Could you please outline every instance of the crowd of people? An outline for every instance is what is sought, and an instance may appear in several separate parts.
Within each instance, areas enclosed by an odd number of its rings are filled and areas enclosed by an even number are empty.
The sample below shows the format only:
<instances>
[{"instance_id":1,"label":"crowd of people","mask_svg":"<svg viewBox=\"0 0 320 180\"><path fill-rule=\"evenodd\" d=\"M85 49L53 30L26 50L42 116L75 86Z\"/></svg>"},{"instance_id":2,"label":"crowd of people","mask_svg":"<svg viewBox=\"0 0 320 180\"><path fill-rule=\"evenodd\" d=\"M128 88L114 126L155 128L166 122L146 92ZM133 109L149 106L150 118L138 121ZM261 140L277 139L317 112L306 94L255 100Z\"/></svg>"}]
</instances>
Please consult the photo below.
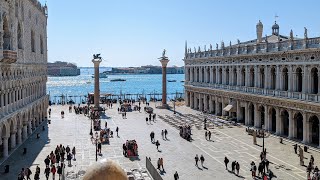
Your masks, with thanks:
<instances>
[{"instance_id":1,"label":"crowd of people","mask_svg":"<svg viewBox=\"0 0 320 180\"><path fill-rule=\"evenodd\" d=\"M45 165L43 173L44 173L47 180L49 179L51 173L52 175L52 179L54 180L57 172L58 176L59 180L60 180L63 172L63 168L65 168L65 163L64 165L65 159L65 155L67 158L67 160L70 167L71 165L72 156L75 160L76 151L74 146L72 149L72 151L68 145L65 149L65 147L60 144L61 145L57 145L56 149L53 151L48 155L47 156L44 161ZM22 168L18 176L18 180L22 180L26 179L27 180L31 180L31 175L33 174L30 168ZM34 173L34 180L39 180L40 178L41 169L40 168L38 164Z\"/></svg>"}]
</instances>

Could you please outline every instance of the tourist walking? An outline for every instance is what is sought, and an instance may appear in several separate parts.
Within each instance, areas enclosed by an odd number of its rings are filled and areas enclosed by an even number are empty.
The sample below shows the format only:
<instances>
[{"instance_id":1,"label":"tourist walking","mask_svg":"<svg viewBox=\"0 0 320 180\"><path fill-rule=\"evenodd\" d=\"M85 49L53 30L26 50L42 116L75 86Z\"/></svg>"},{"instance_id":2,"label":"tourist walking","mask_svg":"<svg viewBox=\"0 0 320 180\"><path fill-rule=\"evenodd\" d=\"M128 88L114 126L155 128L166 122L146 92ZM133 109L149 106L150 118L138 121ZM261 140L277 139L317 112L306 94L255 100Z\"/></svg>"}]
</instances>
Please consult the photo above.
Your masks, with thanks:
<instances>
[{"instance_id":1,"label":"tourist walking","mask_svg":"<svg viewBox=\"0 0 320 180\"><path fill-rule=\"evenodd\" d=\"M102 145L100 140L99 142L98 140L98 146L97 144L98 149L97 150L100 155L101 153Z\"/></svg>"},{"instance_id":2,"label":"tourist walking","mask_svg":"<svg viewBox=\"0 0 320 180\"><path fill-rule=\"evenodd\" d=\"M167 132L166 128L164 131L165 139L167 139L168 130Z\"/></svg>"},{"instance_id":3,"label":"tourist walking","mask_svg":"<svg viewBox=\"0 0 320 180\"><path fill-rule=\"evenodd\" d=\"M252 173L252 177L255 178L256 176L256 168L257 170L255 163L252 161L250 165L251 165L251 169L250 170Z\"/></svg>"},{"instance_id":4,"label":"tourist walking","mask_svg":"<svg viewBox=\"0 0 320 180\"><path fill-rule=\"evenodd\" d=\"M235 171L236 161L233 161L231 165L232 169L232 172L235 173Z\"/></svg>"},{"instance_id":5,"label":"tourist walking","mask_svg":"<svg viewBox=\"0 0 320 180\"><path fill-rule=\"evenodd\" d=\"M196 153L195 160L195 164L198 168L198 163L199 159L198 155Z\"/></svg>"},{"instance_id":6,"label":"tourist walking","mask_svg":"<svg viewBox=\"0 0 320 180\"><path fill-rule=\"evenodd\" d=\"M116 129L117 137L119 137L118 134L119 128L117 126Z\"/></svg>"},{"instance_id":7,"label":"tourist walking","mask_svg":"<svg viewBox=\"0 0 320 180\"><path fill-rule=\"evenodd\" d=\"M40 168L37 164L36 171L36 173L40 174Z\"/></svg>"},{"instance_id":8,"label":"tourist walking","mask_svg":"<svg viewBox=\"0 0 320 180\"><path fill-rule=\"evenodd\" d=\"M127 148L124 142L123 145L123 154L126 158L127 156Z\"/></svg>"},{"instance_id":9,"label":"tourist walking","mask_svg":"<svg viewBox=\"0 0 320 180\"><path fill-rule=\"evenodd\" d=\"M236 162L236 167L237 175L239 175L240 166L238 162Z\"/></svg>"},{"instance_id":10,"label":"tourist walking","mask_svg":"<svg viewBox=\"0 0 320 180\"><path fill-rule=\"evenodd\" d=\"M297 154L297 144L295 144L294 147L295 154Z\"/></svg>"},{"instance_id":11,"label":"tourist walking","mask_svg":"<svg viewBox=\"0 0 320 180\"><path fill-rule=\"evenodd\" d=\"M44 172L45 175L47 180L48 180L50 174L50 170L49 166L47 166Z\"/></svg>"},{"instance_id":12,"label":"tourist walking","mask_svg":"<svg viewBox=\"0 0 320 180\"><path fill-rule=\"evenodd\" d=\"M226 169L228 169L227 164L228 166L229 160L226 156L224 160L224 161Z\"/></svg>"},{"instance_id":13,"label":"tourist walking","mask_svg":"<svg viewBox=\"0 0 320 180\"><path fill-rule=\"evenodd\" d=\"M157 149L159 152L158 148L160 145L159 141L157 139L156 144Z\"/></svg>"},{"instance_id":14,"label":"tourist walking","mask_svg":"<svg viewBox=\"0 0 320 180\"><path fill-rule=\"evenodd\" d=\"M160 158L160 165L162 169L162 171L164 171L163 160L163 158Z\"/></svg>"},{"instance_id":15,"label":"tourist walking","mask_svg":"<svg viewBox=\"0 0 320 180\"><path fill-rule=\"evenodd\" d=\"M146 117L146 122L148 125L148 117Z\"/></svg>"},{"instance_id":16,"label":"tourist walking","mask_svg":"<svg viewBox=\"0 0 320 180\"><path fill-rule=\"evenodd\" d=\"M59 179L60 180L62 173L62 167L58 165L57 167L57 171Z\"/></svg>"},{"instance_id":17,"label":"tourist walking","mask_svg":"<svg viewBox=\"0 0 320 180\"><path fill-rule=\"evenodd\" d=\"M47 157L44 161L46 166L49 166L50 164L50 160L48 155Z\"/></svg>"},{"instance_id":18,"label":"tourist walking","mask_svg":"<svg viewBox=\"0 0 320 180\"><path fill-rule=\"evenodd\" d=\"M203 164L205 160L205 159L202 154L200 157L201 164L203 168L204 167Z\"/></svg>"},{"instance_id":19,"label":"tourist walking","mask_svg":"<svg viewBox=\"0 0 320 180\"><path fill-rule=\"evenodd\" d=\"M56 171L55 165L53 165L51 169L52 177L53 180L55 179L55 175Z\"/></svg>"},{"instance_id":20,"label":"tourist walking","mask_svg":"<svg viewBox=\"0 0 320 180\"><path fill-rule=\"evenodd\" d=\"M25 172L26 178L27 180L31 180L31 178L30 177L32 173L30 169L28 168L26 168Z\"/></svg>"},{"instance_id":21,"label":"tourist walking","mask_svg":"<svg viewBox=\"0 0 320 180\"><path fill-rule=\"evenodd\" d=\"M178 176L177 170L174 175L174 180L178 180L179 178L179 174Z\"/></svg>"},{"instance_id":22,"label":"tourist walking","mask_svg":"<svg viewBox=\"0 0 320 180\"><path fill-rule=\"evenodd\" d=\"M269 169L269 163L268 159L265 159L265 166L267 169L268 171Z\"/></svg>"},{"instance_id":23,"label":"tourist walking","mask_svg":"<svg viewBox=\"0 0 320 180\"><path fill-rule=\"evenodd\" d=\"M160 158L158 158L157 165L157 169L161 170L160 169Z\"/></svg>"},{"instance_id":24,"label":"tourist walking","mask_svg":"<svg viewBox=\"0 0 320 180\"><path fill-rule=\"evenodd\" d=\"M153 130L150 134L151 142L154 143L154 133Z\"/></svg>"},{"instance_id":25,"label":"tourist walking","mask_svg":"<svg viewBox=\"0 0 320 180\"><path fill-rule=\"evenodd\" d=\"M40 176L38 172L36 172L34 176L34 180L40 180Z\"/></svg>"},{"instance_id":26,"label":"tourist walking","mask_svg":"<svg viewBox=\"0 0 320 180\"><path fill-rule=\"evenodd\" d=\"M205 138L207 141L208 132L206 130L205 134Z\"/></svg>"},{"instance_id":27,"label":"tourist walking","mask_svg":"<svg viewBox=\"0 0 320 180\"><path fill-rule=\"evenodd\" d=\"M210 142L211 139L211 131L208 132L208 138Z\"/></svg>"},{"instance_id":28,"label":"tourist walking","mask_svg":"<svg viewBox=\"0 0 320 180\"><path fill-rule=\"evenodd\" d=\"M258 176L260 176L260 173L262 177L263 169L264 168L262 163L259 163L258 170Z\"/></svg>"},{"instance_id":29,"label":"tourist walking","mask_svg":"<svg viewBox=\"0 0 320 180\"><path fill-rule=\"evenodd\" d=\"M71 162L72 158L72 157L71 153L68 153L67 156L68 166L72 166Z\"/></svg>"},{"instance_id":30,"label":"tourist walking","mask_svg":"<svg viewBox=\"0 0 320 180\"><path fill-rule=\"evenodd\" d=\"M76 150L74 146L72 150L73 160L76 160L75 156L76 154Z\"/></svg>"},{"instance_id":31,"label":"tourist walking","mask_svg":"<svg viewBox=\"0 0 320 180\"><path fill-rule=\"evenodd\" d=\"M162 129L161 134L163 140L164 138L164 131Z\"/></svg>"}]
</instances>

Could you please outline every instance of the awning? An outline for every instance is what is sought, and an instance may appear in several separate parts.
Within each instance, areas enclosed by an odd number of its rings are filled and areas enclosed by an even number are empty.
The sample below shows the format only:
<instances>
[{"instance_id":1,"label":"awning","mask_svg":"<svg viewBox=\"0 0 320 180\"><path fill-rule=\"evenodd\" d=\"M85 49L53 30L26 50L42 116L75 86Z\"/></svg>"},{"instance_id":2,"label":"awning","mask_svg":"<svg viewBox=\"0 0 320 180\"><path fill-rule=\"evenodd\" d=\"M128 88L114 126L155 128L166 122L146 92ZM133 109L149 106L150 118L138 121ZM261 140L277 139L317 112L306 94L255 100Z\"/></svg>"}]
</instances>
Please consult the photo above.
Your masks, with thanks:
<instances>
[{"instance_id":1,"label":"awning","mask_svg":"<svg viewBox=\"0 0 320 180\"><path fill-rule=\"evenodd\" d=\"M226 106L223 110L228 112L232 110L231 109L233 108L233 105L230 105L230 104Z\"/></svg>"}]
</instances>

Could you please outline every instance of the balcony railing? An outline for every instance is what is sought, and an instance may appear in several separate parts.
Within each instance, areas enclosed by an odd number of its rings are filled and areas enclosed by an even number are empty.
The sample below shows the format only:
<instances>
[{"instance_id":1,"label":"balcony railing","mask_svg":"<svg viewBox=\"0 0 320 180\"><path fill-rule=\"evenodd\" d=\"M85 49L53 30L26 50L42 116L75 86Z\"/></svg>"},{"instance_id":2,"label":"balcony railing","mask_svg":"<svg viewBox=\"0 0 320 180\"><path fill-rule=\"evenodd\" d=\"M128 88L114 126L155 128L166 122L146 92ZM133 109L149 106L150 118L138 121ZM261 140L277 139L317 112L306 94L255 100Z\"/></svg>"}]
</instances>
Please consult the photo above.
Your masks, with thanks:
<instances>
[{"instance_id":1,"label":"balcony railing","mask_svg":"<svg viewBox=\"0 0 320 180\"><path fill-rule=\"evenodd\" d=\"M1 61L0 59L0 62L9 63L15 63L17 60L17 53L16 51L8 50L3 50L3 57Z\"/></svg>"},{"instance_id":2,"label":"balcony railing","mask_svg":"<svg viewBox=\"0 0 320 180\"><path fill-rule=\"evenodd\" d=\"M246 93L262 95L279 97L283 98L296 99L306 101L310 101L318 103L320 103L320 94L306 94L299 92L292 92L276 90L266 89L254 87L238 86L225 85L221 84L216 84L200 82L190 82L186 81L184 85L191 85L197 87L204 87L209 88L226 90L233 91L242 92Z\"/></svg>"}]
</instances>

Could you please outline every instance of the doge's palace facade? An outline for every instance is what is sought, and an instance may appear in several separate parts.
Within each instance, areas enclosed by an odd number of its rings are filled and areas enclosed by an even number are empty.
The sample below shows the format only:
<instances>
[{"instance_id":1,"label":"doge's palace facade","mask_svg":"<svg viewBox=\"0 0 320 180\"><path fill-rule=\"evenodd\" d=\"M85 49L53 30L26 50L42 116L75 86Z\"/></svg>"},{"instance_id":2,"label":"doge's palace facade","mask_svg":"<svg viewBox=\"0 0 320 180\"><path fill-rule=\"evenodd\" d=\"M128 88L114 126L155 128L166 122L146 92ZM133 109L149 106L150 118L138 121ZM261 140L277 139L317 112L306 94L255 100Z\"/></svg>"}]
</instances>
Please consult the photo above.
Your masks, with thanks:
<instances>
[{"instance_id":1,"label":"doge's palace facade","mask_svg":"<svg viewBox=\"0 0 320 180\"><path fill-rule=\"evenodd\" d=\"M46 116L46 112L48 104L48 98L46 94L47 68L47 8L42 6L37 0L0 0L0 92L0 160L7 157L14 148L28 138L34 129L43 121Z\"/></svg>"},{"instance_id":2,"label":"doge's palace facade","mask_svg":"<svg viewBox=\"0 0 320 180\"><path fill-rule=\"evenodd\" d=\"M229 116L246 125L265 129L276 134L300 141L307 144L319 145L320 94L320 37L308 38L308 29L304 28L304 38L295 38L292 31L286 36L279 34L279 26L276 22L272 27L272 34L267 36L262 36L263 30L263 24L259 21L256 27L257 39L244 42L238 40L237 44L225 46L223 41L219 48L217 43L214 50L211 45L208 49L201 50L200 48L192 50L186 47L184 60L185 64L185 83L186 105L194 109L211 113L221 116Z\"/></svg>"}]
</instances>

